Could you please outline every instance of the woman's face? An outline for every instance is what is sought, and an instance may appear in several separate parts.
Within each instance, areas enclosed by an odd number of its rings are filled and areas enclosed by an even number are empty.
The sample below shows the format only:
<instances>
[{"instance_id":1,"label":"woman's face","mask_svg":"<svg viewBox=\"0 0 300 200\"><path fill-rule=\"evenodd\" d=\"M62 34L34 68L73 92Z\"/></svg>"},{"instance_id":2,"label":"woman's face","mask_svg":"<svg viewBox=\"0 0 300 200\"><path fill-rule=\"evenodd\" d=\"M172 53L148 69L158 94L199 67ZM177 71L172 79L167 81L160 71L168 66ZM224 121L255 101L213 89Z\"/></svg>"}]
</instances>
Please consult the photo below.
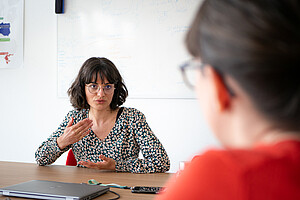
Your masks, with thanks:
<instances>
[{"instance_id":1,"label":"woman's face","mask_svg":"<svg viewBox=\"0 0 300 200\"><path fill-rule=\"evenodd\" d=\"M103 82L102 82L100 77L101 76L97 75L97 82L88 84L85 86L85 90L86 98L91 110L95 110L99 111L106 110L110 110L110 104L111 104L114 93L114 85L109 83L105 77ZM98 90L96 89L99 87L100 87Z\"/></svg>"},{"instance_id":2,"label":"woman's face","mask_svg":"<svg viewBox=\"0 0 300 200\"><path fill-rule=\"evenodd\" d=\"M204 67L202 72L200 69L196 71L197 77L196 79L197 81L195 89L197 94L197 96L201 109L206 120L212 130L212 131L220 141L222 143L224 143L227 137L226 128L224 130L224 119L220 114L217 101L216 95L216 91L214 83L211 72L208 68L210 67Z\"/></svg>"},{"instance_id":3,"label":"woman's face","mask_svg":"<svg viewBox=\"0 0 300 200\"><path fill-rule=\"evenodd\" d=\"M197 98L200 105L201 110L203 113L205 118L208 122L210 126L212 125L211 122L211 118L213 118L212 113L210 98L210 86L206 76L205 77L204 71L201 71L201 69L195 71L196 73L196 77L197 83L196 81L195 91L197 95ZM205 70L204 68L203 70Z\"/></svg>"}]
</instances>

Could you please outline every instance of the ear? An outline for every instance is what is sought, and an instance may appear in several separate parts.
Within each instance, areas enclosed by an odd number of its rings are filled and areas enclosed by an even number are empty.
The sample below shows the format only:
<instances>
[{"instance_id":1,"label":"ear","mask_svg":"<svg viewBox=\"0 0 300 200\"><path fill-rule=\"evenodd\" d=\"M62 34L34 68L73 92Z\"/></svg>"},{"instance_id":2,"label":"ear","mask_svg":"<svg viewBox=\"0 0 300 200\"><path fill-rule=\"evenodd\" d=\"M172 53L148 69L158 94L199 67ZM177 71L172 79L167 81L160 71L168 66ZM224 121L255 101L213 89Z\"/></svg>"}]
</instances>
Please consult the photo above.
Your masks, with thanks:
<instances>
[{"instance_id":1,"label":"ear","mask_svg":"<svg viewBox=\"0 0 300 200\"><path fill-rule=\"evenodd\" d=\"M219 108L219 111L223 111L229 108L230 106L231 101L231 97L227 89L223 79L222 77L213 67L209 66L207 67L206 68L206 73L209 75L212 86L213 91L217 105L217 108Z\"/></svg>"}]
</instances>

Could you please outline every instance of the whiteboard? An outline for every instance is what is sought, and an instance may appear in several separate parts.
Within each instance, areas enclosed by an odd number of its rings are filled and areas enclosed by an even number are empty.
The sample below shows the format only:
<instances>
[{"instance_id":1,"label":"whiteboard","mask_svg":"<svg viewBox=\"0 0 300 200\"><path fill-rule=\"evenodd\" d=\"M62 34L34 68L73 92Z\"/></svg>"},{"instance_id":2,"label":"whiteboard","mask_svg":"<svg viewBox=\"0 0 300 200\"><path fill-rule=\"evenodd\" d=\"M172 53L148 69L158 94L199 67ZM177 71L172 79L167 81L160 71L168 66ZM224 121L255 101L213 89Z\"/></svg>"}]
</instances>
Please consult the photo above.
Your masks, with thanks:
<instances>
[{"instance_id":1,"label":"whiteboard","mask_svg":"<svg viewBox=\"0 0 300 200\"><path fill-rule=\"evenodd\" d=\"M190 58L184 46L184 37L197 10L200 2L199 0L65 0L65 13L58 15L58 93L58 97L67 97L67 91L73 81L77 75L80 68L84 61L90 57L105 57L109 59L116 65L124 79L126 85L129 91L129 98L160 98L164 99L173 98L195 98L194 92L188 89L183 82L179 69L179 65Z\"/></svg>"}]
</instances>

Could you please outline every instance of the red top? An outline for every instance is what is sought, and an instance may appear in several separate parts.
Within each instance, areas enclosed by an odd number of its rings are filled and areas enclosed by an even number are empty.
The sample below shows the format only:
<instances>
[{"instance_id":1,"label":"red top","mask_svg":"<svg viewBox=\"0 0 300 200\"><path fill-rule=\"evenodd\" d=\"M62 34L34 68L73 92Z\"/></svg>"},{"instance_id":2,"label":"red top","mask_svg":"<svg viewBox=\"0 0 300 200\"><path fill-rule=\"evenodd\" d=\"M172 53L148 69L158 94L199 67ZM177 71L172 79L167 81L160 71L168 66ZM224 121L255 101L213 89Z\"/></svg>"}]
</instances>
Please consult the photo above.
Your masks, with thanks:
<instances>
[{"instance_id":1,"label":"red top","mask_svg":"<svg viewBox=\"0 0 300 200\"><path fill-rule=\"evenodd\" d=\"M212 150L207 152L200 156L196 156L184 171L176 178L175 177L167 184L165 192L157 196L157 200L163 200L167 199L171 200L184 199L191 200L195 199L212 200L296 200L300 200L300 141L284 141L274 145L264 146L259 146L250 150Z\"/></svg>"}]
</instances>

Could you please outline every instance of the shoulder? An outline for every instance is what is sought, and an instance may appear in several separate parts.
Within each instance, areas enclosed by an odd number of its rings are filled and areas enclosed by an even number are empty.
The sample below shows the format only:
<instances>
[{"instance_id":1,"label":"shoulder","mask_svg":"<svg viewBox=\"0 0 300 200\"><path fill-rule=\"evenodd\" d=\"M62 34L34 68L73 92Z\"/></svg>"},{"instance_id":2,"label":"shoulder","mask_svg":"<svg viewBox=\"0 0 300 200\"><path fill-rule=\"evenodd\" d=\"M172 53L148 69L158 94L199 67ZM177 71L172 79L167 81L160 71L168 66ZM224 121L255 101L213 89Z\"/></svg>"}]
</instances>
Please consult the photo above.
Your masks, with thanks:
<instances>
[{"instance_id":1,"label":"shoulder","mask_svg":"<svg viewBox=\"0 0 300 200\"><path fill-rule=\"evenodd\" d=\"M261 156L257 157L256 152L249 150L209 150L202 154L194 157L188 167L188 175L192 180L195 177L202 177L202 180L206 180L206 181L212 185L214 185L213 181L210 183L210 180L214 180L224 184L230 184L233 182L237 181L246 174L256 168L263 163L263 159Z\"/></svg>"},{"instance_id":2,"label":"shoulder","mask_svg":"<svg viewBox=\"0 0 300 200\"><path fill-rule=\"evenodd\" d=\"M197 166L198 165L205 165L209 170L211 166L214 166L212 170L220 167L221 169L219 170L233 170L237 172L240 171L244 171L250 168L256 167L264 163L268 160L271 159L271 155L267 152L262 150L254 149L248 150L240 149L236 149L234 150L210 150L201 155L195 156L192 161L193 164Z\"/></svg>"},{"instance_id":3,"label":"shoulder","mask_svg":"<svg viewBox=\"0 0 300 200\"><path fill-rule=\"evenodd\" d=\"M239 166L240 161L244 159L240 153L240 152L233 151L219 150L210 150L200 155L195 156L192 160L190 164L190 167L192 171L196 169L197 168L201 168L202 172L210 174L210 173L215 174L214 172L222 173L222 171L233 170L235 169L235 172Z\"/></svg>"},{"instance_id":4,"label":"shoulder","mask_svg":"<svg viewBox=\"0 0 300 200\"><path fill-rule=\"evenodd\" d=\"M84 109L82 110L78 110L72 109L74 110L69 111L67 115L66 114L66 118L68 121L71 117L74 118L75 123L77 121L79 121L87 117L88 115L88 110Z\"/></svg>"},{"instance_id":5,"label":"shoulder","mask_svg":"<svg viewBox=\"0 0 300 200\"><path fill-rule=\"evenodd\" d=\"M124 109L122 113L123 117L127 119L130 119L135 121L143 119L145 119L145 115L142 112L135 108L132 108L124 107Z\"/></svg>"},{"instance_id":6,"label":"shoulder","mask_svg":"<svg viewBox=\"0 0 300 200\"><path fill-rule=\"evenodd\" d=\"M244 172L243 163L244 158L242 156L243 152L230 151L224 150L210 150L202 154L195 156L190 163L182 173L178 176L177 182L190 185L191 189L197 191L191 194L197 196L201 194L205 199L212 199L212 195L216 197L213 199L224 199L220 196L229 196L233 199L239 199L235 195L239 189L243 184L243 176ZM181 190L179 186L175 190Z\"/></svg>"},{"instance_id":7,"label":"shoulder","mask_svg":"<svg viewBox=\"0 0 300 200\"><path fill-rule=\"evenodd\" d=\"M225 150L210 150L200 155L195 156L187 167L178 177L175 182L169 184L169 188L166 196L173 197L164 199L180 199L180 197L188 195L191 197L185 199L196 199L200 196L204 199L246 199L250 196L254 199L284 199L273 192L271 193L267 191L277 191L282 192L287 199L300 199L298 198L290 198L286 196L294 196L299 187L299 183L294 181L294 177L299 177L300 157L300 143L293 143L289 142L280 144L256 147L248 150L243 149ZM286 188L281 191L277 190L284 187ZM187 194L187 190L192 191ZM300 194L297 191L297 196Z\"/></svg>"},{"instance_id":8,"label":"shoulder","mask_svg":"<svg viewBox=\"0 0 300 200\"><path fill-rule=\"evenodd\" d=\"M218 175L220 175L232 172L237 176L243 177L255 175L253 174L257 173L262 174L269 173L272 171L276 172L289 170L291 166L295 165L296 160L298 167L300 164L300 143L283 142L285 143L264 146L260 146L250 149L218 150L210 150L201 155L195 156L191 163L192 170L195 170L200 167L206 171L206 173L217 174L214 172L219 171L216 173L222 173Z\"/></svg>"},{"instance_id":9,"label":"shoulder","mask_svg":"<svg viewBox=\"0 0 300 200\"><path fill-rule=\"evenodd\" d=\"M228 194L234 194L236 190L236 186L239 185L238 179L236 175L237 171L232 169L232 164L230 164L226 161L227 157L229 156L226 151L218 150L210 150L200 155L195 156L185 169L176 177L171 181L170 181L168 186L169 188L166 193L166 199L183 199L184 196L187 199L198 199L200 195L204 199L229 199L224 197L224 191ZM186 193L187 190L191 192ZM231 198L234 199L239 199L237 198ZM228 164L224 164L227 162Z\"/></svg>"}]
</instances>

